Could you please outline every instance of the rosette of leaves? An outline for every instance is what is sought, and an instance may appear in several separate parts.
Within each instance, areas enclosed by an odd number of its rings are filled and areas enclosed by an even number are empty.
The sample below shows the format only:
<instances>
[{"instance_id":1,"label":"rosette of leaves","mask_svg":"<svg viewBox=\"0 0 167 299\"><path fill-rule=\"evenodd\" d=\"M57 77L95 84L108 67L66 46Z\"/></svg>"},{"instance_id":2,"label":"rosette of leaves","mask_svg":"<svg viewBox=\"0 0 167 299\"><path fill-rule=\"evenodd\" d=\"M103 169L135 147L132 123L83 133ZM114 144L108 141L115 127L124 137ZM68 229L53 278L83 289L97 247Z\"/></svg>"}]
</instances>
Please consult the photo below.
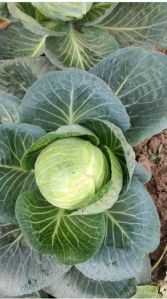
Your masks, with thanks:
<instances>
[{"instance_id":1,"label":"rosette of leaves","mask_svg":"<svg viewBox=\"0 0 167 299\"><path fill-rule=\"evenodd\" d=\"M89 69L98 63L105 57L119 48L134 45L141 45L147 47L158 47L166 49L167 45L167 3L161 3L88 3L33 3L8 3L9 12L12 16L12 23L10 18L10 26L1 32L0 58L4 59L25 56L30 56L34 57L45 53L52 63L61 68L73 67L85 70ZM0 15L4 13L4 9L0 8Z\"/></svg>"},{"instance_id":2,"label":"rosette of leaves","mask_svg":"<svg viewBox=\"0 0 167 299\"><path fill-rule=\"evenodd\" d=\"M79 70L54 71L44 64L40 76L32 77L32 66L23 60L6 62L0 66L0 103L6 113L6 118L1 115L0 136L0 264L1 269L0 282L0 293L4 296L19 296L43 289L55 297L131 297L135 293L139 275L145 263L145 256L158 246L160 234L160 222L153 201L143 185L150 177L136 161L132 146L164 129L167 125L167 76L166 78L167 60L165 55L133 47L119 50L109 56L88 72ZM11 67L15 72L24 70L22 79L13 75L8 86L4 78ZM26 83L26 92L21 89L20 83ZM78 146L74 148L74 140L78 142ZM60 201L69 205L60 206ZM90 150L85 149L85 144L89 146ZM41 70L41 62L37 65ZM46 75L44 69L50 71ZM15 111L17 118L13 117Z\"/></svg>"}]
</instances>

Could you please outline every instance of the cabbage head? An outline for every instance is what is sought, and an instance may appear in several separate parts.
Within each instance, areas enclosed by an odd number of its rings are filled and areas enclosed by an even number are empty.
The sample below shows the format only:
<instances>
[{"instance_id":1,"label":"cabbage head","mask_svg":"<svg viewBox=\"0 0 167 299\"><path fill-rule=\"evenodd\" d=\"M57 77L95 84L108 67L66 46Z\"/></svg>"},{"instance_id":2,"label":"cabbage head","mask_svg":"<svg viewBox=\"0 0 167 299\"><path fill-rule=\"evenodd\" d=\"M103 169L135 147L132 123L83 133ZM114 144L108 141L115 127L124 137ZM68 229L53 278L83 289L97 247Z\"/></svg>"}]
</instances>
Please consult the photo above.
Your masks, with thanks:
<instances>
[{"instance_id":1,"label":"cabbage head","mask_svg":"<svg viewBox=\"0 0 167 299\"><path fill-rule=\"evenodd\" d=\"M56 141L47 146L40 154L37 159L35 165L35 174L38 187L44 197L52 204L60 208L73 210L74 209L86 206L90 203L91 196L95 194L107 180L109 173L109 166L104 154L99 148L93 145L88 141L73 137L71 138L67 138Z\"/></svg>"}]
</instances>

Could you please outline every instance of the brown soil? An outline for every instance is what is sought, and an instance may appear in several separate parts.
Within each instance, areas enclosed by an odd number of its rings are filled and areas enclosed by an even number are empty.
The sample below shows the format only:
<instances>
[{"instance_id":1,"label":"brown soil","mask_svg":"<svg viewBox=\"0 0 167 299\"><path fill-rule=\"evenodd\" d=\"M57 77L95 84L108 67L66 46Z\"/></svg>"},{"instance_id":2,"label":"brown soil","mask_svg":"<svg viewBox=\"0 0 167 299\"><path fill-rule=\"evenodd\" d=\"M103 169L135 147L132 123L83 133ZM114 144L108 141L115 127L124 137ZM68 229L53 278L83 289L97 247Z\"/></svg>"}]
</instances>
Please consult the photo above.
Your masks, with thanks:
<instances>
[{"instance_id":1,"label":"brown soil","mask_svg":"<svg viewBox=\"0 0 167 299\"><path fill-rule=\"evenodd\" d=\"M162 49L160 48L155 49L159 52L163 53L163 54L167 55L167 50Z\"/></svg>"},{"instance_id":2,"label":"brown soil","mask_svg":"<svg viewBox=\"0 0 167 299\"><path fill-rule=\"evenodd\" d=\"M154 201L161 221L161 239L160 244L156 251L150 254L152 265L153 265L157 262L164 250L167 243L167 129L162 132L162 133L155 136L150 139L146 140L137 146L136 145L135 149L137 160L141 162L144 167L152 174L151 180L146 186ZM167 269L167 254L166 254L157 268L153 273L153 280L158 281L164 279Z\"/></svg>"}]
</instances>

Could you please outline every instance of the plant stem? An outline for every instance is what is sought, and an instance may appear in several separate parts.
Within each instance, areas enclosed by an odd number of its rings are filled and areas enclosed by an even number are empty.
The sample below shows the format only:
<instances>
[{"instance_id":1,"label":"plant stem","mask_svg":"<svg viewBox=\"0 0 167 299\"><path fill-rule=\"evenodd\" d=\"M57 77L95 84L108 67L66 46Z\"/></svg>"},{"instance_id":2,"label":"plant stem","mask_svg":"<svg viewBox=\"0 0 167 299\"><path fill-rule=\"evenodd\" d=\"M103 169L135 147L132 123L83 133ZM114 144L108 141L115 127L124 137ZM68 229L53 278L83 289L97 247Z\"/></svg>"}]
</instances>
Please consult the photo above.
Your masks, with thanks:
<instances>
[{"instance_id":1,"label":"plant stem","mask_svg":"<svg viewBox=\"0 0 167 299\"><path fill-rule=\"evenodd\" d=\"M155 270L158 266L167 252L167 244L163 252L158 260L152 268L151 272L155 271Z\"/></svg>"}]
</instances>

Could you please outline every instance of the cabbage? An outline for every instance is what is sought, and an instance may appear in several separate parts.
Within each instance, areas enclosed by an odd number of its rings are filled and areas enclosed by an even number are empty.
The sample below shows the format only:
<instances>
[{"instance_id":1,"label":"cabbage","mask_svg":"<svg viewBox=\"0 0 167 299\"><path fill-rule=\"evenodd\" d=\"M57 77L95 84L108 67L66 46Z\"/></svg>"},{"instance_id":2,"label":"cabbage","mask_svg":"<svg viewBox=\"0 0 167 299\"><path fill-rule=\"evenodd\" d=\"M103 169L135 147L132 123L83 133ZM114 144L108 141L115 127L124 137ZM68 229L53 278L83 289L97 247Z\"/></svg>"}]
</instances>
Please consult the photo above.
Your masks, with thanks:
<instances>
[{"instance_id":1,"label":"cabbage","mask_svg":"<svg viewBox=\"0 0 167 299\"><path fill-rule=\"evenodd\" d=\"M35 175L37 184L42 194L49 202L58 207L65 209L74 209L86 206L90 201L90 196L95 194L106 180L108 176L109 172L108 162L103 153L99 148L93 145L88 141L83 140L79 138L65 138L52 143L43 150L38 157L35 164Z\"/></svg>"}]
</instances>

